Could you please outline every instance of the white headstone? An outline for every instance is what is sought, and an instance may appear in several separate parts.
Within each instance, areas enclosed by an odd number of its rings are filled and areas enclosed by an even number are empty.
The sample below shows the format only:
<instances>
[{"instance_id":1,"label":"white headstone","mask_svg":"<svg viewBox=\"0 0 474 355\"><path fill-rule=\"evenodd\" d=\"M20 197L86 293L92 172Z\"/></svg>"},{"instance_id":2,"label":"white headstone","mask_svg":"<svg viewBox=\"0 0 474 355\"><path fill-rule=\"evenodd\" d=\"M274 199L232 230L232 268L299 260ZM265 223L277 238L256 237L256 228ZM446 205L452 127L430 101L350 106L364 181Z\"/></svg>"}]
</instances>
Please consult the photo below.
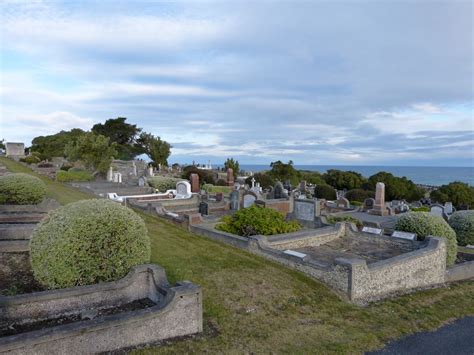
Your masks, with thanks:
<instances>
[{"instance_id":1,"label":"white headstone","mask_svg":"<svg viewBox=\"0 0 474 355\"><path fill-rule=\"evenodd\" d=\"M107 173L107 181L112 182L114 178L113 173L113 168L114 167L110 166Z\"/></svg>"},{"instance_id":2,"label":"white headstone","mask_svg":"<svg viewBox=\"0 0 474 355\"><path fill-rule=\"evenodd\" d=\"M177 199L186 198L190 198L192 195L191 188L191 184L187 181L179 181L176 185L176 191L177 195L176 196Z\"/></svg>"},{"instance_id":3,"label":"white headstone","mask_svg":"<svg viewBox=\"0 0 474 355\"><path fill-rule=\"evenodd\" d=\"M452 202L446 202L444 205L444 212L449 215L453 213L453 207Z\"/></svg>"},{"instance_id":4,"label":"white headstone","mask_svg":"<svg viewBox=\"0 0 474 355\"><path fill-rule=\"evenodd\" d=\"M243 207L246 208L251 206L255 203L256 199L252 194L246 194L248 195L244 195L243 200Z\"/></svg>"},{"instance_id":5,"label":"white headstone","mask_svg":"<svg viewBox=\"0 0 474 355\"><path fill-rule=\"evenodd\" d=\"M430 211L431 214L436 216L440 216L443 217L444 209L444 207L443 206L435 205L433 206L431 206Z\"/></svg>"}]
</instances>

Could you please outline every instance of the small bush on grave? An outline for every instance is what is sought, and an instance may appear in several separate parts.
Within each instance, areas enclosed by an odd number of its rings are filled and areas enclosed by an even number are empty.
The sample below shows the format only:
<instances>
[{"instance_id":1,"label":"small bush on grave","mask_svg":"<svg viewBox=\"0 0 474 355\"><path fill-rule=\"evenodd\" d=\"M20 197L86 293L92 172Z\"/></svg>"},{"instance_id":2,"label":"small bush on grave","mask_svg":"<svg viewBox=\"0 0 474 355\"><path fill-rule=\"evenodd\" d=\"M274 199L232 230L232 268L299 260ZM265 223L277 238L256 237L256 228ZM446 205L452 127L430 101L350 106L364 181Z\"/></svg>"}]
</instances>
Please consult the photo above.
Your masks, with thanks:
<instances>
[{"instance_id":1,"label":"small bush on grave","mask_svg":"<svg viewBox=\"0 0 474 355\"><path fill-rule=\"evenodd\" d=\"M174 178L170 177L160 176L156 176L154 177L150 177L147 179L148 185L156 189L161 192L165 192L168 190L172 190L176 189L176 183L183 180L181 179Z\"/></svg>"},{"instance_id":2,"label":"small bush on grave","mask_svg":"<svg viewBox=\"0 0 474 355\"><path fill-rule=\"evenodd\" d=\"M50 212L47 218L42 221L34 231L30 244L31 265L36 280L49 289L72 287L116 280L125 276L132 266L149 262L151 249L146 227L143 221L133 210L109 200L100 200L96 199L76 202Z\"/></svg>"},{"instance_id":3,"label":"small bush on grave","mask_svg":"<svg viewBox=\"0 0 474 355\"><path fill-rule=\"evenodd\" d=\"M364 203L359 201L350 201L350 203L352 206L356 206L360 207L358 206L363 206Z\"/></svg>"},{"instance_id":4,"label":"small bush on grave","mask_svg":"<svg viewBox=\"0 0 474 355\"><path fill-rule=\"evenodd\" d=\"M365 190L361 189L353 189L348 191L347 191L344 197L350 201L357 201L362 203L368 198L374 198L375 196L374 192L372 191Z\"/></svg>"},{"instance_id":5,"label":"small bush on grave","mask_svg":"<svg viewBox=\"0 0 474 355\"><path fill-rule=\"evenodd\" d=\"M0 177L0 204L13 204L18 205L39 204L45 196L46 192L46 187L43 181L36 177L25 173L17 173L15 174L6 175Z\"/></svg>"},{"instance_id":6,"label":"small bush on grave","mask_svg":"<svg viewBox=\"0 0 474 355\"><path fill-rule=\"evenodd\" d=\"M222 179L218 179L216 183L217 186L228 186L228 184L226 180Z\"/></svg>"},{"instance_id":7,"label":"small bush on grave","mask_svg":"<svg viewBox=\"0 0 474 355\"><path fill-rule=\"evenodd\" d=\"M397 221L395 226L395 230L416 233L418 240L423 240L430 235L444 238L446 240L447 248L447 265L452 265L455 261L457 253L457 247L456 234L454 231L442 217L432 215L428 212L410 212L402 215Z\"/></svg>"},{"instance_id":8,"label":"small bush on grave","mask_svg":"<svg viewBox=\"0 0 474 355\"><path fill-rule=\"evenodd\" d=\"M315 187L314 193L315 197L324 199L329 200L336 200L337 196L336 195L336 190L332 187L328 185L319 185Z\"/></svg>"},{"instance_id":9,"label":"small bush on grave","mask_svg":"<svg viewBox=\"0 0 474 355\"><path fill-rule=\"evenodd\" d=\"M281 213L270 208L258 207L256 205L237 211L233 216L226 216L222 218L220 223L216 226L216 229L226 232L242 236L263 235L270 235L294 232L300 230L301 227L297 221L286 221Z\"/></svg>"},{"instance_id":10,"label":"small bush on grave","mask_svg":"<svg viewBox=\"0 0 474 355\"><path fill-rule=\"evenodd\" d=\"M56 177L57 181L62 182L83 181L91 181L93 180L93 176L87 171L67 171L61 170L57 172Z\"/></svg>"},{"instance_id":11,"label":"small bush on grave","mask_svg":"<svg viewBox=\"0 0 474 355\"><path fill-rule=\"evenodd\" d=\"M422 207L417 207L411 208L411 211L414 212L429 212L430 210L430 208L426 206L420 206Z\"/></svg>"},{"instance_id":12,"label":"small bush on grave","mask_svg":"<svg viewBox=\"0 0 474 355\"><path fill-rule=\"evenodd\" d=\"M453 213L449 220L449 224L456 234L458 244L462 246L469 245L474 245L474 210L468 210L466 211L458 211Z\"/></svg>"},{"instance_id":13,"label":"small bush on grave","mask_svg":"<svg viewBox=\"0 0 474 355\"><path fill-rule=\"evenodd\" d=\"M35 155L30 155L23 158L20 158L20 161L28 164L32 164L39 163L41 161L39 157Z\"/></svg>"},{"instance_id":14,"label":"small bush on grave","mask_svg":"<svg viewBox=\"0 0 474 355\"><path fill-rule=\"evenodd\" d=\"M326 217L327 222L334 225L338 222L346 222L353 223L359 228L363 227L363 223L358 219L354 217L350 216L327 216L327 219Z\"/></svg>"},{"instance_id":15,"label":"small bush on grave","mask_svg":"<svg viewBox=\"0 0 474 355\"><path fill-rule=\"evenodd\" d=\"M231 192L233 188L234 187L224 186L215 186L211 184L205 184L202 186L202 190L207 192L210 193L222 193L227 194Z\"/></svg>"}]
</instances>

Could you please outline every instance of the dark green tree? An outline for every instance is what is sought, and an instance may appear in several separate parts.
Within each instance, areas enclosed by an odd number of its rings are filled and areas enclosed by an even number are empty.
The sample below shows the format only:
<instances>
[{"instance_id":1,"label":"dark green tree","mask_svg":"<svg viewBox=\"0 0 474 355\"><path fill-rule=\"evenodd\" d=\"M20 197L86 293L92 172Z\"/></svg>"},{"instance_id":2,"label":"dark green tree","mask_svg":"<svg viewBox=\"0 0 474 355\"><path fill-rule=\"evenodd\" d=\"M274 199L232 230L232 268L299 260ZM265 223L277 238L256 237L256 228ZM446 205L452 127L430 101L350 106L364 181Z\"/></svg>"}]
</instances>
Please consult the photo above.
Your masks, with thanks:
<instances>
[{"instance_id":1,"label":"dark green tree","mask_svg":"<svg viewBox=\"0 0 474 355\"><path fill-rule=\"evenodd\" d=\"M240 171L240 166L238 161L233 159L234 158L227 158L227 159L224 164L225 170L226 170L229 168L233 169L233 173L234 177L237 177Z\"/></svg>"},{"instance_id":2,"label":"dark green tree","mask_svg":"<svg viewBox=\"0 0 474 355\"><path fill-rule=\"evenodd\" d=\"M167 166L168 164L167 160L170 154L171 145L167 142L163 140L162 141L160 137L156 137L150 133L142 132L137 140L137 145L141 147L146 155L152 160L154 165L157 166L160 164Z\"/></svg>"},{"instance_id":3,"label":"dark green tree","mask_svg":"<svg viewBox=\"0 0 474 355\"><path fill-rule=\"evenodd\" d=\"M109 138L107 137L90 132L87 132L79 137L76 141L69 143L65 148L66 157L72 162L77 161L83 162L85 166L95 174L100 173L105 174L107 171L111 163L113 158L117 153L115 149L116 143L111 143Z\"/></svg>"},{"instance_id":4,"label":"dark green tree","mask_svg":"<svg viewBox=\"0 0 474 355\"><path fill-rule=\"evenodd\" d=\"M183 179L187 179L189 180L191 173L195 173L199 175L199 181L201 185L204 184L215 184L216 182L215 180L212 172L208 170L202 170L195 166L186 166L183 170L182 177Z\"/></svg>"},{"instance_id":5,"label":"dark green tree","mask_svg":"<svg viewBox=\"0 0 474 355\"><path fill-rule=\"evenodd\" d=\"M144 148L141 144L137 144L137 139L142 129L133 124L126 123L127 118L123 117L117 117L119 118L106 120L104 124L95 124L92 128L92 132L109 138L111 143L116 143L117 156L114 158L125 160L130 160L140 154L145 153Z\"/></svg>"},{"instance_id":6,"label":"dark green tree","mask_svg":"<svg viewBox=\"0 0 474 355\"><path fill-rule=\"evenodd\" d=\"M76 128L69 131L61 131L53 135L35 137L32 141L32 145L30 148L30 153L36 153L41 160L50 159L56 157L65 157L65 148L68 143L74 142L80 137L86 133L83 130Z\"/></svg>"},{"instance_id":7,"label":"dark green tree","mask_svg":"<svg viewBox=\"0 0 474 355\"><path fill-rule=\"evenodd\" d=\"M336 200L337 196L336 194L336 190L332 187L328 185L319 185L315 187L314 196L318 198L329 200Z\"/></svg>"},{"instance_id":8,"label":"dark green tree","mask_svg":"<svg viewBox=\"0 0 474 355\"><path fill-rule=\"evenodd\" d=\"M470 186L466 183L455 181L457 182L452 182L447 185L443 185L437 190L431 192L430 196L431 200L439 203L452 202L454 206L458 209L462 207L474 208L474 187Z\"/></svg>"},{"instance_id":9,"label":"dark green tree","mask_svg":"<svg viewBox=\"0 0 474 355\"><path fill-rule=\"evenodd\" d=\"M291 160L285 164L279 160L270 164L271 169L268 173L273 178L282 182L289 181L293 185L297 185L300 180L300 172L295 169Z\"/></svg>"},{"instance_id":10,"label":"dark green tree","mask_svg":"<svg viewBox=\"0 0 474 355\"><path fill-rule=\"evenodd\" d=\"M0 149L6 149L5 144L4 145L5 141L3 138L1 141L0 139Z\"/></svg>"},{"instance_id":11,"label":"dark green tree","mask_svg":"<svg viewBox=\"0 0 474 355\"><path fill-rule=\"evenodd\" d=\"M335 169L329 169L323 176L323 177L327 184L328 184L339 190L347 189L348 190L361 188L363 184L367 181L362 175L356 172L352 171L343 171Z\"/></svg>"},{"instance_id":12,"label":"dark green tree","mask_svg":"<svg viewBox=\"0 0 474 355\"><path fill-rule=\"evenodd\" d=\"M424 196L424 191L415 184L410 180L405 177L397 177L387 172L379 172L371 176L368 180L366 186L370 190L374 191L377 182L383 182L385 185L385 199L389 201L396 199L405 199L408 201L413 201L418 200Z\"/></svg>"},{"instance_id":13,"label":"dark green tree","mask_svg":"<svg viewBox=\"0 0 474 355\"><path fill-rule=\"evenodd\" d=\"M264 189L266 189L274 186L276 182L274 178L269 174L264 172L259 172L257 173L256 173L252 176L246 178L245 183L251 186L252 177L253 178L254 178L256 182L260 183L260 186Z\"/></svg>"}]
</instances>

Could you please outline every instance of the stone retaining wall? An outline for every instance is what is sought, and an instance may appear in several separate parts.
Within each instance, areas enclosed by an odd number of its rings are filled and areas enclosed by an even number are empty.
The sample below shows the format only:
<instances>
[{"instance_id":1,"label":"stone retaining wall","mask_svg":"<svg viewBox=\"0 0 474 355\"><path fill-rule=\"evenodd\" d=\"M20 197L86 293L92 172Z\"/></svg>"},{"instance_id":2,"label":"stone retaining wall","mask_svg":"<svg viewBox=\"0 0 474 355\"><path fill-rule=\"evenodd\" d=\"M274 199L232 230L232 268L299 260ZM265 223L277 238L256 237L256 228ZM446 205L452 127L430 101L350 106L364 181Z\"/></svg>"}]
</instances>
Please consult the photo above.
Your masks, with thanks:
<instances>
[{"instance_id":1,"label":"stone retaining wall","mask_svg":"<svg viewBox=\"0 0 474 355\"><path fill-rule=\"evenodd\" d=\"M13 322L29 323L43 319L49 319L64 315L78 315L84 319L72 323L43 328L43 329L0 338L0 351L15 354L33 353L38 354L80 354L104 352L137 346L175 337L198 333L202 331L202 295L199 287L189 282L180 282L174 287L169 286L163 269L156 265L141 265L133 268L131 272L123 279L113 282L26 294L16 296L0 297L0 318L4 325ZM157 304L153 307L103 316L97 315L82 317L84 311L90 312L144 298L147 298Z\"/></svg>"}]
</instances>

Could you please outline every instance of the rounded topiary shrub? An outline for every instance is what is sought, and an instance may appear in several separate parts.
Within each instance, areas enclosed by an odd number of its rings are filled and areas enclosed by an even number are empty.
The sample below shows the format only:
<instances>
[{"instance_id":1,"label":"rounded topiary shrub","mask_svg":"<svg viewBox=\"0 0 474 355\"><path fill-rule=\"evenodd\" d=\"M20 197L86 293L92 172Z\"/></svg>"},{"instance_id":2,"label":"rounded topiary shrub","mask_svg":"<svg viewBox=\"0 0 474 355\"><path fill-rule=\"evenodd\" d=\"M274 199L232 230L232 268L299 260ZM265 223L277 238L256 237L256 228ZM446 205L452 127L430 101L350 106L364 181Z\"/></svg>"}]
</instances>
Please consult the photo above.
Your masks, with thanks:
<instances>
[{"instance_id":1,"label":"rounded topiary shrub","mask_svg":"<svg viewBox=\"0 0 474 355\"><path fill-rule=\"evenodd\" d=\"M73 203L51 212L36 228L30 242L31 264L35 278L43 285L48 288L61 288L98 283L120 279L126 275L132 266L150 262L150 242L144 222L135 212L128 208L109 200L85 200Z\"/></svg>"},{"instance_id":2,"label":"rounded topiary shrub","mask_svg":"<svg viewBox=\"0 0 474 355\"><path fill-rule=\"evenodd\" d=\"M237 211L233 216L224 216L221 221L216 227L216 229L226 232L243 236L260 235L270 235L294 232L300 230L301 227L297 221L286 221L281 213L272 209L253 205L253 206Z\"/></svg>"},{"instance_id":3,"label":"rounded topiary shrub","mask_svg":"<svg viewBox=\"0 0 474 355\"><path fill-rule=\"evenodd\" d=\"M46 187L43 181L36 177L28 174L20 173L6 175L0 177L0 204L13 204L20 205L37 204L41 202L45 196L46 192Z\"/></svg>"},{"instance_id":4,"label":"rounded topiary shrub","mask_svg":"<svg viewBox=\"0 0 474 355\"><path fill-rule=\"evenodd\" d=\"M456 234L458 244L463 246L468 245L474 245L474 210L468 210L466 211L458 211L453 213L449 220L449 225L452 227Z\"/></svg>"},{"instance_id":5,"label":"rounded topiary shrub","mask_svg":"<svg viewBox=\"0 0 474 355\"><path fill-rule=\"evenodd\" d=\"M453 265L456 258L457 248L456 235L454 231L442 217L433 215L427 212L413 212L404 214L399 218L395 226L395 230L417 233L418 240L423 240L430 235L445 238L447 245L447 265Z\"/></svg>"}]
</instances>

